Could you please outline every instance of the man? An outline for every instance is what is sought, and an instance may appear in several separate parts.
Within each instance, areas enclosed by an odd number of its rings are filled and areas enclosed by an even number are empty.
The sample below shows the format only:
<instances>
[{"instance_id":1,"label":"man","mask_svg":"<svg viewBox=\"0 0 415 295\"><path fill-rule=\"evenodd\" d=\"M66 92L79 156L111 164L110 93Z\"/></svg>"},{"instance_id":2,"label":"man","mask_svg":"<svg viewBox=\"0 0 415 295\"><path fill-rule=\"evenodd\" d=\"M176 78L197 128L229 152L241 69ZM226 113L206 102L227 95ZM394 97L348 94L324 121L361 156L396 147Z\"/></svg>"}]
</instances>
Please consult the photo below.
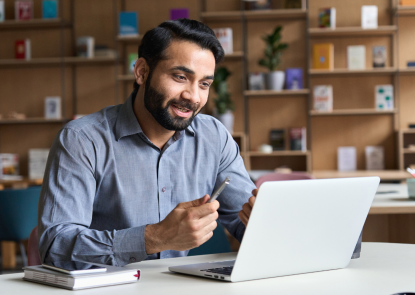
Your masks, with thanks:
<instances>
[{"instance_id":1,"label":"man","mask_svg":"<svg viewBox=\"0 0 415 295\"><path fill-rule=\"evenodd\" d=\"M146 33L139 48L139 58L135 65L135 80L133 93L123 105L112 106L78 120L68 123L58 134L53 144L49 157L39 204L39 248L42 261L77 260L122 266L128 263L149 259L176 257L187 255L188 250L204 243L211 237L218 218L231 234L241 241L256 195L256 190L245 169L236 144L223 125L210 116L197 115L207 102L209 90L214 78L215 65L225 56L223 50L211 29L198 21L182 19L166 22ZM208 203L209 196L228 175L232 178L231 182L216 202Z\"/></svg>"}]
</instances>

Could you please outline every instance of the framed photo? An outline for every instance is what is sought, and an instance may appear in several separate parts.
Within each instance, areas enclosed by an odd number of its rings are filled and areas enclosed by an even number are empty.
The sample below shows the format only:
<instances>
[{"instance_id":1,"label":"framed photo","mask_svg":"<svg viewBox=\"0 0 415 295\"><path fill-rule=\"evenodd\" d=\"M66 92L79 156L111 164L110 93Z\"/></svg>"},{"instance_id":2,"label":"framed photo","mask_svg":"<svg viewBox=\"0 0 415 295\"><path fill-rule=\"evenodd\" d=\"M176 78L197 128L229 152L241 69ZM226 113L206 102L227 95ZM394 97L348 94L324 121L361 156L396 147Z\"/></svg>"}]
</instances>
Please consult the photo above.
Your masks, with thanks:
<instances>
[{"instance_id":1,"label":"framed photo","mask_svg":"<svg viewBox=\"0 0 415 295\"><path fill-rule=\"evenodd\" d=\"M59 97L46 97L45 100L45 118L50 119L61 119L62 114L61 113L61 98Z\"/></svg>"}]
</instances>

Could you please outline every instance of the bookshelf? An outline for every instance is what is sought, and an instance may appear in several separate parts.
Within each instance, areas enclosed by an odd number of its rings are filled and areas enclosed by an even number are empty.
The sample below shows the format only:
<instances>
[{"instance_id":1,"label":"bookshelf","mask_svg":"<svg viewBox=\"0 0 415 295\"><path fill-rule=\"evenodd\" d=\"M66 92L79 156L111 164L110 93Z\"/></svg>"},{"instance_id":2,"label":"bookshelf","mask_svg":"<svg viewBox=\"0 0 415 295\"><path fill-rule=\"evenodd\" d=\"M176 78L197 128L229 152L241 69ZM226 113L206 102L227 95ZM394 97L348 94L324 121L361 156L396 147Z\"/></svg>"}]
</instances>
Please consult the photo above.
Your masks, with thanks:
<instances>
[{"instance_id":1,"label":"bookshelf","mask_svg":"<svg viewBox=\"0 0 415 295\"><path fill-rule=\"evenodd\" d=\"M340 109L338 110L334 110L330 112L328 112L310 111L310 116L342 116L361 115L381 115L396 114L398 110L386 110L366 109Z\"/></svg>"},{"instance_id":2,"label":"bookshelf","mask_svg":"<svg viewBox=\"0 0 415 295\"><path fill-rule=\"evenodd\" d=\"M22 21L12 20L6 20L2 22L0 22L0 32L1 30L24 29L32 30L39 29L45 29L67 27L71 27L73 23L66 21L65 21L59 18L55 18L57 19L35 19Z\"/></svg>"},{"instance_id":3,"label":"bookshelf","mask_svg":"<svg viewBox=\"0 0 415 295\"><path fill-rule=\"evenodd\" d=\"M384 68L370 68L359 70L351 70L344 68L336 68L332 70L331 70L309 69L309 75L311 76L315 76L330 75L330 76L337 75L335 76L342 75L354 75L352 76L359 75L371 75L369 76L376 75L388 75L395 74L399 71L396 68L392 67L386 67Z\"/></svg>"},{"instance_id":4,"label":"bookshelf","mask_svg":"<svg viewBox=\"0 0 415 295\"><path fill-rule=\"evenodd\" d=\"M309 89L302 89L298 90L283 90L279 91L267 90L245 90L244 92L245 96L249 97L253 97L274 96L297 96L308 95L309 93Z\"/></svg>"},{"instance_id":5,"label":"bookshelf","mask_svg":"<svg viewBox=\"0 0 415 295\"><path fill-rule=\"evenodd\" d=\"M37 118L33 117L35 118L17 119L0 119L0 125L9 124L40 124L59 123L65 123L69 121L69 119L47 119L42 117L38 118Z\"/></svg>"},{"instance_id":6,"label":"bookshelf","mask_svg":"<svg viewBox=\"0 0 415 295\"><path fill-rule=\"evenodd\" d=\"M364 29L360 27L339 27L334 29L328 28L311 28L308 30L311 37L315 38L318 37L331 37L354 36L358 37L361 36L373 36L392 35L397 32L397 28L396 24L391 26L380 26L375 29Z\"/></svg>"}]
</instances>

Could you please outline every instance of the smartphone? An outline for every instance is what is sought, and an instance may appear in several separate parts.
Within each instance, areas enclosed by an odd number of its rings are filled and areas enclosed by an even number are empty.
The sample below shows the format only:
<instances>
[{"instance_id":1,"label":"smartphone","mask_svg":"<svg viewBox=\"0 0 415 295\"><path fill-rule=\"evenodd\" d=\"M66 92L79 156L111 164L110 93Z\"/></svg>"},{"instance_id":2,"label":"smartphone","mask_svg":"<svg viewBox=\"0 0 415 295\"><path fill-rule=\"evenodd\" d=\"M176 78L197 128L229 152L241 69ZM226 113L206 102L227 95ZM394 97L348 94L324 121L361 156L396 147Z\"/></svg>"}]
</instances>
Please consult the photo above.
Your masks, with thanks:
<instances>
[{"instance_id":1,"label":"smartphone","mask_svg":"<svg viewBox=\"0 0 415 295\"><path fill-rule=\"evenodd\" d=\"M231 179L229 178L231 177L226 177L225 179L219 187L212 195L208 202L206 203L210 203L217 199L218 197L225 188L229 183Z\"/></svg>"},{"instance_id":2,"label":"smartphone","mask_svg":"<svg viewBox=\"0 0 415 295\"><path fill-rule=\"evenodd\" d=\"M50 262L42 264L42 268L43 267L60 272L67 274L75 275L76 274L83 274L101 272L106 272L108 268L98 265L81 262L75 261L58 261L56 262Z\"/></svg>"}]
</instances>

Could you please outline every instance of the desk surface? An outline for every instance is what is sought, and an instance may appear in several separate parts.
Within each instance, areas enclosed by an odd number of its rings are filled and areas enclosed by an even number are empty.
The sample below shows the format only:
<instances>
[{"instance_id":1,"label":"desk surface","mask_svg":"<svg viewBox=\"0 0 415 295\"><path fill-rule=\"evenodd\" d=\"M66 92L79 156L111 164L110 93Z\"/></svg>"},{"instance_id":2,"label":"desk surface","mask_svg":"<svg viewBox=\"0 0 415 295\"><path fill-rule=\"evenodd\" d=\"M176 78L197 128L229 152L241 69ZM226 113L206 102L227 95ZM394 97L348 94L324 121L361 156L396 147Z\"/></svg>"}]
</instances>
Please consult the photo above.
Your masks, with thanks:
<instances>
[{"instance_id":1,"label":"desk surface","mask_svg":"<svg viewBox=\"0 0 415 295\"><path fill-rule=\"evenodd\" d=\"M321 295L328 294L344 295L391 294L398 292L415 291L415 245L407 244L363 243L361 258L351 261L348 267L344 269L305 274L236 283L231 283L171 273L167 270L169 266L192 263L233 259L237 253L231 253L147 261L128 265L127 268L140 268L142 272L142 280L135 284L131 284L78 291L74 292L24 281L21 279L24 274L0 275L0 289L2 294L11 294L15 295L26 294L36 295L63 294L101 295L110 294L157 294L182 295L187 294L198 295L225 294L229 295L234 294L240 295L249 294L282 294L286 295L295 294Z\"/></svg>"},{"instance_id":2,"label":"desk surface","mask_svg":"<svg viewBox=\"0 0 415 295\"><path fill-rule=\"evenodd\" d=\"M407 186L406 184L380 184L377 192L389 192L387 193L376 194L370 210L368 214L394 214L415 213L415 200L408 197Z\"/></svg>"}]
</instances>

